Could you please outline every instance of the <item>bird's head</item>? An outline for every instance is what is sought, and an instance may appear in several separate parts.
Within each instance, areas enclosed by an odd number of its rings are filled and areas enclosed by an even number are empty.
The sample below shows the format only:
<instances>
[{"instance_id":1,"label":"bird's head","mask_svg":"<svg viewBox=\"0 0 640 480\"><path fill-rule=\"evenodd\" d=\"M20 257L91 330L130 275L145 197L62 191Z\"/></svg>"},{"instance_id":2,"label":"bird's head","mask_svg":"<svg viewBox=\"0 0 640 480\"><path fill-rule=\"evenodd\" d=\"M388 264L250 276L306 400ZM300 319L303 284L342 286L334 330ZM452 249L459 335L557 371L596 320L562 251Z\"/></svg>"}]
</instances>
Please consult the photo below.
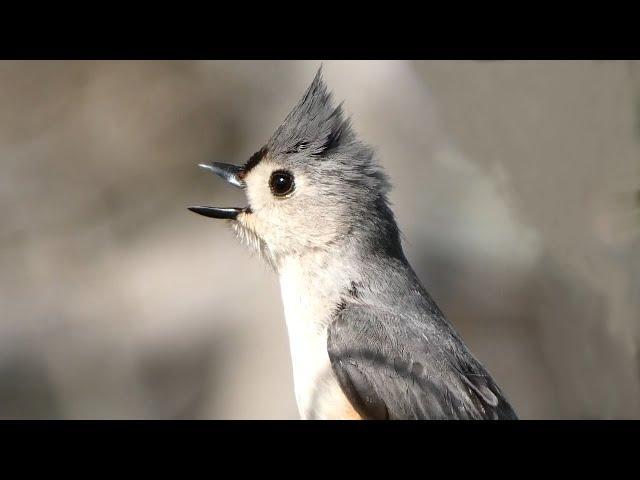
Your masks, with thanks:
<instances>
[{"instance_id":1,"label":"bird's head","mask_svg":"<svg viewBox=\"0 0 640 480\"><path fill-rule=\"evenodd\" d=\"M345 239L358 228L375 229L382 211L388 211L386 196L389 187L385 176L375 162L372 149L357 139L348 119L344 117L342 105L335 106L322 78L321 68L304 95L265 145L242 166L219 163L201 165L247 193L248 206L243 208L191 207L192 211L209 217L229 220L240 237L257 250L276 268L280 259L289 255L303 255L308 252L329 249Z\"/></svg>"}]
</instances>

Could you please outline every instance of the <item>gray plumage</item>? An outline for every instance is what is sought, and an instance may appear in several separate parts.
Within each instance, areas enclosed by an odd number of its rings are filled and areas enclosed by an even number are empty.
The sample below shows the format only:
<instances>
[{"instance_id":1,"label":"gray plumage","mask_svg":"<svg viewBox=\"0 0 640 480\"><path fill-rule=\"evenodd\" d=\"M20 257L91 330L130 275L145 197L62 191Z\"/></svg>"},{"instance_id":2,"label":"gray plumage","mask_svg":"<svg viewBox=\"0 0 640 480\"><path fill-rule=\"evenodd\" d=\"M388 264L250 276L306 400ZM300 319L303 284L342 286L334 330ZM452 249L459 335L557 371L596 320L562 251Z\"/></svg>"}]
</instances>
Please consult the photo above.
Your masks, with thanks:
<instances>
[{"instance_id":1,"label":"gray plumage","mask_svg":"<svg viewBox=\"0 0 640 480\"><path fill-rule=\"evenodd\" d=\"M328 350L332 366L341 386L358 411L364 418L377 419L515 419L516 415L489 374L472 355L410 270L406 260L399 258L395 266L407 281L403 284L379 288L375 282L353 288L339 307L328 329Z\"/></svg>"},{"instance_id":2,"label":"gray plumage","mask_svg":"<svg viewBox=\"0 0 640 480\"><path fill-rule=\"evenodd\" d=\"M340 105L335 107L319 70L308 90L263 148L246 163L236 178L236 167L228 166L222 175L246 187L250 205L231 222L236 232L266 258L280 276L293 359L297 398L303 418L342 418L335 407L342 393L361 418L375 419L516 419L515 413L485 368L475 359L419 281L403 253L399 231L388 201L389 182L376 162L373 150L356 136ZM275 172L285 172L295 179L295 189L279 197L266 187ZM209 208L218 219L234 216L233 209Z\"/></svg>"}]
</instances>

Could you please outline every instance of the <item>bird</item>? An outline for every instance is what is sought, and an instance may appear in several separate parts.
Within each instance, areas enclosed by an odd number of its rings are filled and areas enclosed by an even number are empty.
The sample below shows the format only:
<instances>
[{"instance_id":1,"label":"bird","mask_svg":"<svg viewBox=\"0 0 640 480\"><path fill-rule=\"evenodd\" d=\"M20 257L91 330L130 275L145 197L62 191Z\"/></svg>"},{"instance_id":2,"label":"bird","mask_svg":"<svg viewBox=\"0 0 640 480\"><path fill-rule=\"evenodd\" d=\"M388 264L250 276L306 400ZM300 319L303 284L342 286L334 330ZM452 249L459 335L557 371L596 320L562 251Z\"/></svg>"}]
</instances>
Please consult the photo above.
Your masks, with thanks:
<instances>
[{"instance_id":1,"label":"bird","mask_svg":"<svg viewBox=\"0 0 640 480\"><path fill-rule=\"evenodd\" d=\"M301 419L349 420L518 419L514 409L484 366L477 360L424 287L403 252L400 232L388 199L390 184L373 148L358 136L341 103L336 106L319 68L307 90L269 140L242 165L215 162L199 165L246 192L248 206L228 208L205 206L188 207L194 213L227 221L241 241L271 266L278 275L290 347L296 400Z\"/></svg>"}]
</instances>

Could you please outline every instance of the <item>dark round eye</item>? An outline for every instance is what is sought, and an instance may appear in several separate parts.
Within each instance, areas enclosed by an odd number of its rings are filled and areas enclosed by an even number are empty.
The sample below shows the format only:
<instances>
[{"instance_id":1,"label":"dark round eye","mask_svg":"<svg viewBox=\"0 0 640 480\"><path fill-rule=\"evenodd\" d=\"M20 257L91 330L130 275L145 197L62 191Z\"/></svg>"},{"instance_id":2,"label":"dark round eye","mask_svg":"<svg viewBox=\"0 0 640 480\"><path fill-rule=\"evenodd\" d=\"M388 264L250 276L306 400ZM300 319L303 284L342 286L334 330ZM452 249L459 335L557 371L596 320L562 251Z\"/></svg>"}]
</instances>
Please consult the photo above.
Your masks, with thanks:
<instances>
[{"instance_id":1,"label":"dark round eye","mask_svg":"<svg viewBox=\"0 0 640 480\"><path fill-rule=\"evenodd\" d=\"M271 174L269 182L270 187L273 194L277 196L283 196L289 194L294 188L294 182L293 175L286 171L276 171Z\"/></svg>"}]
</instances>

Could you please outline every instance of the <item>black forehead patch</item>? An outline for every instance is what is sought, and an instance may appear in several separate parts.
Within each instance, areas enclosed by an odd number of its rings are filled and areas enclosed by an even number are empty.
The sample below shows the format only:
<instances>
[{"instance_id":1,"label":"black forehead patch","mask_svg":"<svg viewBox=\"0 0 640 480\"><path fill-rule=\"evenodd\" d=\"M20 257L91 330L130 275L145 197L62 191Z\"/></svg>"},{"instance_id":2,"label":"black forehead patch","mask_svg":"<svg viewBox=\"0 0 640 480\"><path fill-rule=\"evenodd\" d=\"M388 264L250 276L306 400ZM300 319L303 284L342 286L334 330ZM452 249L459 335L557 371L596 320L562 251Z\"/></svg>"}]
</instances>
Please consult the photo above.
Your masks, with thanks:
<instances>
[{"instance_id":1,"label":"black forehead patch","mask_svg":"<svg viewBox=\"0 0 640 480\"><path fill-rule=\"evenodd\" d=\"M253 154L245 164L242 168L242 176L246 175L249 171L259 164L261 160L265 157L268 152L268 148L265 146L258 151Z\"/></svg>"}]
</instances>

